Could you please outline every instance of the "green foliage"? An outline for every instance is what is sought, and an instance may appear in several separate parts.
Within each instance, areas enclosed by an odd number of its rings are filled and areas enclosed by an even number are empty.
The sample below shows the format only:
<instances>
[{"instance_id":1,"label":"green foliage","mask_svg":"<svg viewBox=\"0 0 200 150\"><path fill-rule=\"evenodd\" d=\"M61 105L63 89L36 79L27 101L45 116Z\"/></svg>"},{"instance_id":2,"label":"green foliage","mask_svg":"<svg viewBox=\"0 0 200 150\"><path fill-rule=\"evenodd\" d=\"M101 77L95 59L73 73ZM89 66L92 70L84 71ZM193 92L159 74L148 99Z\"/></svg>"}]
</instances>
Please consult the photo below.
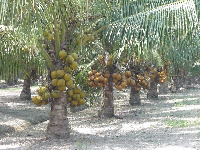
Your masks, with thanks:
<instances>
[{"instance_id":1,"label":"green foliage","mask_svg":"<svg viewBox=\"0 0 200 150\"><path fill-rule=\"evenodd\" d=\"M165 124L170 127L176 128L178 127L185 128L183 127L188 127L193 124L192 123L191 121L179 120L167 120L169 121L165 121Z\"/></svg>"},{"instance_id":2,"label":"green foliage","mask_svg":"<svg viewBox=\"0 0 200 150\"><path fill-rule=\"evenodd\" d=\"M125 46L128 47L129 51L128 57L133 54L137 54L139 58L142 57L143 59L156 61L156 59L160 63L166 59L169 59L172 63L171 65L173 69L170 71L174 74L179 74L181 69L188 70L200 56L199 49L199 24L198 20L199 16L199 2L195 1L187 0L181 1L177 0L165 1L134 1L132 0L128 1L120 0L116 1L108 0L106 4L110 9L106 18L101 20L101 24L108 24L108 28L101 34L106 44L112 47L117 47L118 54L123 55L119 57L127 56L127 53L122 51L126 51Z\"/></svg>"},{"instance_id":3,"label":"green foliage","mask_svg":"<svg viewBox=\"0 0 200 150\"><path fill-rule=\"evenodd\" d=\"M14 79L16 77L20 77L22 78L27 77L36 78L41 75L45 73L46 73L45 66L45 64L41 56L37 52L37 51L30 41L25 42L18 32L17 29L13 29L5 26L2 26L1 30L3 33L0 37L1 38L0 45L0 58L1 56L0 63L0 77L1 79L5 79L6 81Z\"/></svg>"}]
</instances>

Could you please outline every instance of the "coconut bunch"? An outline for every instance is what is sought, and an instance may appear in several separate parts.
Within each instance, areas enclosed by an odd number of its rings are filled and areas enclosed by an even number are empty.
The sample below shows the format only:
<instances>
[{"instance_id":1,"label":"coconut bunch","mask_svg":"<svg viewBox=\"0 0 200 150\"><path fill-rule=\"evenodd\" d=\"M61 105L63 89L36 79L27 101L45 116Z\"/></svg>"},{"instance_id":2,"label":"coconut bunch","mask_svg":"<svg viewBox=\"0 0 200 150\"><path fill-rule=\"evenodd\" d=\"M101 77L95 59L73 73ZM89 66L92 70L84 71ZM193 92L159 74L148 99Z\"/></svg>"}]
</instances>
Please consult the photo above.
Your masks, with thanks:
<instances>
[{"instance_id":1,"label":"coconut bunch","mask_svg":"<svg viewBox=\"0 0 200 150\"><path fill-rule=\"evenodd\" d=\"M149 73L150 81L153 82L157 77L157 75L158 71L156 67L150 67Z\"/></svg>"},{"instance_id":2,"label":"coconut bunch","mask_svg":"<svg viewBox=\"0 0 200 150\"><path fill-rule=\"evenodd\" d=\"M86 102L85 101L84 99L86 95L87 94L80 89L81 88L76 88L74 84L72 76L72 72L73 70L77 70L78 64L76 61L78 59L78 55L75 53L68 54L64 49L63 50L59 52L59 56L62 62L64 67L57 70L51 71L51 88L50 92L46 90L48 89L43 87L42 87L38 89L38 95L40 96L34 97L33 96L33 101L37 106L41 102L45 104L49 101L46 100L50 99L51 94L54 99L59 98L61 90L62 91L66 91L67 89L67 95L68 95L67 100L70 104L71 107L74 107L82 105ZM68 92L69 90L75 91L72 96L71 93L69 96ZM79 96L76 94L81 94L81 96Z\"/></svg>"},{"instance_id":3,"label":"coconut bunch","mask_svg":"<svg viewBox=\"0 0 200 150\"><path fill-rule=\"evenodd\" d=\"M118 73L113 73L112 75L113 81L115 85L114 85L116 89L120 91L124 88L127 87L127 82L126 77L124 73L116 72Z\"/></svg>"},{"instance_id":4,"label":"coconut bunch","mask_svg":"<svg viewBox=\"0 0 200 150\"><path fill-rule=\"evenodd\" d=\"M149 76L152 83L154 80L158 80L159 83L163 84L167 81L167 77L169 74L169 64L167 64L171 62L168 62L164 64L164 67L156 67L158 68L154 67L151 67L149 73L150 75Z\"/></svg>"},{"instance_id":5,"label":"coconut bunch","mask_svg":"<svg viewBox=\"0 0 200 150\"><path fill-rule=\"evenodd\" d=\"M32 102L38 106L44 105L48 104L50 96L51 96L49 91L47 87L46 86L42 86L37 90L38 96L34 96L32 99Z\"/></svg>"},{"instance_id":6,"label":"coconut bunch","mask_svg":"<svg viewBox=\"0 0 200 150\"><path fill-rule=\"evenodd\" d=\"M67 92L67 102L71 104L70 105L72 108L83 105L85 102L84 98L86 97L86 93L79 88L80 87L74 87L76 88L68 89Z\"/></svg>"},{"instance_id":7,"label":"coconut bunch","mask_svg":"<svg viewBox=\"0 0 200 150\"><path fill-rule=\"evenodd\" d=\"M89 76L88 80L88 84L94 88L98 87L102 87L106 85L108 82L109 76L110 78L110 73L108 72L103 73L101 72L97 72L97 70L92 70L88 72L88 78Z\"/></svg>"}]
</instances>

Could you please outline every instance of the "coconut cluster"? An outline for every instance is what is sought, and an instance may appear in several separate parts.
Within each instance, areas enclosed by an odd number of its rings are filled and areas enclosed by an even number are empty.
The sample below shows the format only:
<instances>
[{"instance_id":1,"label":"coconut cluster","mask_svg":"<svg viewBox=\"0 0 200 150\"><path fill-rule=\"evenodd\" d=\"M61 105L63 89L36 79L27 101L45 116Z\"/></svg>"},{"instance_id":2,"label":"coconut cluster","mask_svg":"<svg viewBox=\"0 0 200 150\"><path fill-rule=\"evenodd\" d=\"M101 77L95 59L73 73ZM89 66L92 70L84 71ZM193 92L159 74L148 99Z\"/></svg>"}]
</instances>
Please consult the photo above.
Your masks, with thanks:
<instances>
[{"instance_id":1,"label":"coconut cluster","mask_svg":"<svg viewBox=\"0 0 200 150\"><path fill-rule=\"evenodd\" d=\"M67 96L68 94L67 99L68 103L70 103L70 106L73 108L77 106L80 106L84 104L85 102L84 98L86 97L86 93L79 88L80 87L74 87L76 88L68 89L67 92Z\"/></svg>"},{"instance_id":2,"label":"coconut cluster","mask_svg":"<svg viewBox=\"0 0 200 150\"><path fill-rule=\"evenodd\" d=\"M110 73L108 72L104 73L100 72L97 72L97 70L91 70L93 71L89 71L88 74L89 78L88 79L88 84L94 88L98 87L102 87L106 85L108 82L108 78L110 77Z\"/></svg>"},{"instance_id":3,"label":"coconut cluster","mask_svg":"<svg viewBox=\"0 0 200 150\"><path fill-rule=\"evenodd\" d=\"M74 107L79 106L84 104L85 102L84 98L86 97L86 93L79 88L77 87L75 87L74 82L72 76L72 72L73 70L77 70L78 64L76 61L78 59L78 55L75 53L68 54L65 50L61 50L59 53L59 56L62 61L64 65L63 64L64 67L57 70L51 71L51 92L47 91L47 87L45 87L43 86L38 89L38 95L40 95L32 98L33 103L37 105L47 104L49 99L51 96L56 99L60 97L60 92L62 91L66 91L67 89L67 96L68 94L67 100L71 107Z\"/></svg>"},{"instance_id":4,"label":"coconut cluster","mask_svg":"<svg viewBox=\"0 0 200 150\"><path fill-rule=\"evenodd\" d=\"M112 75L113 81L115 85L114 85L116 89L121 91L123 87L124 88L127 87L127 82L126 77L124 73L122 73L116 72L118 73L113 73Z\"/></svg>"},{"instance_id":5,"label":"coconut cluster","mask_svg":"<svg viewBox=\"0 0 200 150\"><path fill-rule=\"evenodd\" d=\"M167 77L169 74L169 68L170 62L168 59L167 63L166 61L163 67L156 67L158 68L154 67L151 67L149 72L150 76L149 74L151 82L155 81L153 80L158 80L159 83L163 84L167 81Z\"/></svg>"},{"instance_id":6,"label":"coconut cluster","mask_svg":"<svg viewBox=\"0 0 200 150\"><path fill-rule=\"evenodd\" d=\"M113 77L113 81L115 84L115 88L121 91L124 88L129 87L133 87L136 91L140 91L143 86L143 89L149 89L149 86L148 77L142 74L140 74L136 75L131 73L131 71L127 71L124 73L113 73L112 76Z\"/></svg>"},{"instance_id":7,"label":"coconut cluster","mask_svg":"<svg viewBox=\"0 0 200 150\"><path fill-rule=\"evenodd\" d=\"M94 88L98 87L102 87L106 85L108 83L108 79L111 78L113 82L116 89L121 91L124 88L128 87L132 87L136 90L134 91L139 91L143 88L144 90L150 88L149 79L149 77L151 82L155 81L155 80L162 84L167 81L167 75L169 75L169 67L170 63L169 61L165 62L164 67L149 67L149 65L144 62L143 59L139 59L138 60L136 56L133 56L134 60L131 61L127 59L124 62L124 66L128 69L124 72L118 71L112 74L108 72L105 73L99 72L96 70L92 70L88 72L88 76L89 76L88 80L88 84ZM98 60L99 63L105 67L109 68L109 64L110 66L113 62L112 56L111 58L110 54L106 60L103 55L99 55ZM129 62L132 64L127 64Z\"/></svg>"},{"instance_id":8,"label":"coconut cluster","mask_svg":"<svg viewBox=\"0 0 200 150\"><path fill-rule=\"evenodd\" d=\"M42 86L37 90L38 96L34 96L32 99L32 102L38 106L44 105L48 104L49 100L49 99L51 95L47 87L46 86Z\"/></svg>"},{"instance_id":9,"label":"coconut cluster","mask_svg":"<svg viewBox=\"0 0 200 150\"><path fill-rule=\"evenodd\" d=\"M89 78L88 79L88 84L94 88L98 87L102 87L106 85L108 82L108 80L111 76L112 78L112 80L116 89L121 91L123 88L130 87L134 87L136 91L140 91L143 86L143 89L148 89L149 87L148 77L142 74L140 74L136 76L131 73L131 71L127 71L124 73L117 72L110 75L110 73L108 72L104 73L100 72L95 71L97 70L91 70L93 71L89 71L88 74Z\"/></svg>"}]
</instances>

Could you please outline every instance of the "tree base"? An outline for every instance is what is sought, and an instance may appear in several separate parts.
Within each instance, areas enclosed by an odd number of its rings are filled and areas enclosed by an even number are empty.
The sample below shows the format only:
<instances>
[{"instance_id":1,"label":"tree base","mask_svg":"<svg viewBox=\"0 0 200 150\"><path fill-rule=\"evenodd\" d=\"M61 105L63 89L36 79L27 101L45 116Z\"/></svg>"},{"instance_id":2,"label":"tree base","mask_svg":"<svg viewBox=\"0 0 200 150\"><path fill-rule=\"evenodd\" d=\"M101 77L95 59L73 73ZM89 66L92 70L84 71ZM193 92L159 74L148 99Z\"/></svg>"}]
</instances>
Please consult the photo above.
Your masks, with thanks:
<instances>
[{"instance_id":1,"label":"tree base","mask_svg":"<svg viewBox=\"0 0 200 150\"><path fill-rule=\"evenodd\" d=\"M68 132L62 132L62 130L64 131L69 129L65 129L65 127L60 127L64 129L61 130L59 132L59 130L57 131L53 130L55 131L49 131L51 132L55 132L53 133L48 133L47 131L46 138L47 140L60 139L66 139L70 138L70 133Z\"/></svg>"},{"instance_id":2,"label":"tree base","mask_svg":"<svg viewBox=\"0 0 200 150\"><path fill-rule=\"evenodd\" d=\"M66 97L64 92L60 92L60 97L53 100L51 104L51 109L49 121L47 129L46 139L68 139L70 136L69 128L68 126L67 109L67 104Z\"/></svg>"},{"instance_id":3,"label":"tree base","mask_svg":"<svg viewBox=\"0 0 200 150\"><path fill-rule=\"evenodd\" d=\"M20 94L20 99L23 100L31 100L31 93L26 93L22 90Z\"/></svg>"},{"instance_id":4,"label":"tree base","mask_svg":"<svg viewBox=\"0 0 200 150\"><path fill-rule=\"evenodd\" d=\"M140 106L141 104L140 97L139 99L136 97L133 98L132 97L130 101L129 99L129 104L132 106Z\"/></svg>"},{"instance_id":5,"label":"tree base","mask_svg":"<svg viewBox=\"0 0 200 150\"><path fill-rule=\"evenodd\" d=\"M147 98L152 99L158 99L158 93L147 93Z\"/></svg>"},{"instance_id":6,"label":"tree base","mask_svg":"<svg viewBox=\"0 0 200 150\"><path fill-rule=\"evenodd\" d=\"M109 107L105 108L104 108L98 111L98 117L103 118L110 118L114 117L114 106L113 108Z\"/></svg>"},{"instance_id":7,"label":"tree base","mask_svg":"<svg viewBox=\"0 0 200 150\"><path fill-rule=\"evenodd\" d=\"M102 118L106 117L109 118L114 117L114 106L113 91L113 85L112 80L110 77L108 80L108 84L103 87L101 102L101 107L99 111L98 112L98 116Z\"/></svg>"},{"instance_id":8,"label":"tree base","mask_svg":"<svg viewBox=\"0 0 200 150\"><path fill-rule=\"evenodd\" d=\"M169 83L167 82L163 83L165 84L160 84L159 89L159 93L162 94L166 94L170 93L169 87Z\"/></svg>"},{"instance_id":9,"label":"tree base","mask_svg":"<svg viewBox=\"0 0 200 150\"><path fill-rule=\"evenodd\" d=\"M139 91L136 91L134 87L131 87L130 97L129 102L130 105L135 106L141 105L140 95Z\"/></svg>"},{"instance_id":10,"label":"tree base","mask_svg":"<svg viewBox=\"0 0 200 150\"><path fill-rule=\"evenodd\" d=\"M133 106L137 106L141 105L140 95L137 91L137 93L133 93L130 95L129 104Z\"/></svg>"}]
</instances>

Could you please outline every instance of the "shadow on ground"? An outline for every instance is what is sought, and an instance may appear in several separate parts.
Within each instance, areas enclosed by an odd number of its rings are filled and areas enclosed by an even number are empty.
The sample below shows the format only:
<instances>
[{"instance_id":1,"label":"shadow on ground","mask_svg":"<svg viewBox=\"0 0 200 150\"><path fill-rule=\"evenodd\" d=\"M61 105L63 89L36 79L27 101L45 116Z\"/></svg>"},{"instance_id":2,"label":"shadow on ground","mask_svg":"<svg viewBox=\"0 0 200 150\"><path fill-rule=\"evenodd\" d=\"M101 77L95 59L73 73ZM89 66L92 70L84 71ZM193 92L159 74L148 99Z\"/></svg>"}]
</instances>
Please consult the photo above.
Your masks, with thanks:
<instances>
[{"instance_id":1,"label":"shadow on ground","mask_svg":"<svg viewBox=\"0 0 200 150\"><path fill-rule=\"evenodd\" d=\"M167 95L161 95L158 100L149 100L145 98L145 95L142 95L142 106L129 106L128 101L129 97L128 93L124 93L115 95L115 114L122 117L122 119L113 118L101 119L97 117L98 106L89 108L78 112L69 114L69 120L71 128L71 138L68 140L46 141L45 138L45 133L48 122L49 107L37 107L29 102L12 101L1 104L2 101L0 99L0 113L4 113L6 116L17 119L24 120L30 124L23 130L15 131L15 134L6 136L0 141L0 145L7 146L11 144L16 145L16 149L21 149L42 150L47 149L92 150L130 150L156 149L154 150L163 149L179 149L196 150L200 149L200 109L200 89L193 89L184 92ZM12 107L14 103L16 107Z\"/></svg>"}]
</instances>

